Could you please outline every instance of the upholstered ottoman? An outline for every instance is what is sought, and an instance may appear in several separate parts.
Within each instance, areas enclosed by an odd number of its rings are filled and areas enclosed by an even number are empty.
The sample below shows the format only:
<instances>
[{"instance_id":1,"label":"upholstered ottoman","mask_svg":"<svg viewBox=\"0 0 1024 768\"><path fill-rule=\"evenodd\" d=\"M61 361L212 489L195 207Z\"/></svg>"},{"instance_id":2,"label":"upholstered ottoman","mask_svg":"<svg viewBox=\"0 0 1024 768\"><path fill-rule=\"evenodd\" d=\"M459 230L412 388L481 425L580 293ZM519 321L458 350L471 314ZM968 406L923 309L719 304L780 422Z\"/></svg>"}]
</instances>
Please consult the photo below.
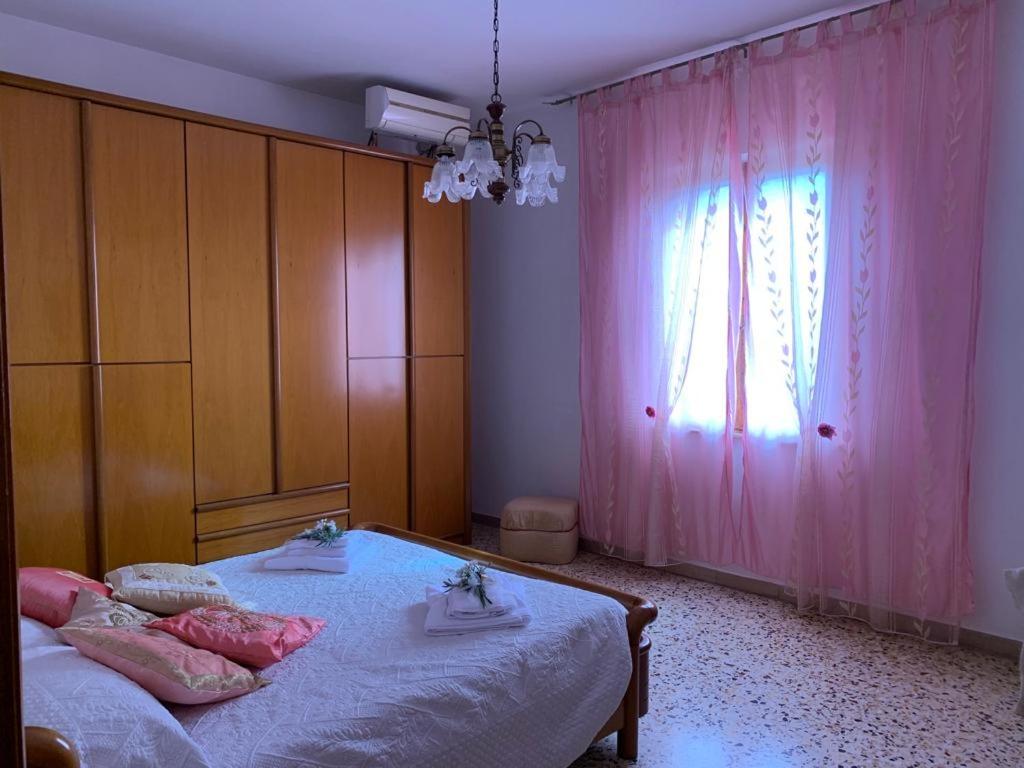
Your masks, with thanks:
<instances>
[{"instance_id":1,"label":"upholstered ottoman","mask_svg":"<svg viewBox=\"0 0 1024 768\"><path fill-rule=\"evenodd\" d=\"M554 564L563 564L571 562L577 554L578 536L577 515L578 505L574 499L553 497L519 497L507 503L501 514L500 546L502 555L521 561Z\"/></svg>"}]
</instances>

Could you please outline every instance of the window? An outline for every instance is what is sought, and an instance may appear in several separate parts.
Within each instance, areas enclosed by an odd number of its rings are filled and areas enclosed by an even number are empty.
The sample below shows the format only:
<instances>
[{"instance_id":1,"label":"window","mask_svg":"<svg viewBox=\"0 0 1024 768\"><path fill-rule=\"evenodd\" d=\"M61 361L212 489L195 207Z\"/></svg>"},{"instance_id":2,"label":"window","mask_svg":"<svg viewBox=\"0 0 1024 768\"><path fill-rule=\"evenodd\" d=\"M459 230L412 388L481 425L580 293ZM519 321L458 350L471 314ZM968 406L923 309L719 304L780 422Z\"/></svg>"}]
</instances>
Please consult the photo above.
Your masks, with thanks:
<instances>
[{"instance_id":1,"label":"window","mask_svg":"<svg viewBox=\"0 0 1024 768\"><path fill-rule=\"evenodd\" d=\"M790 180L782 177L768 178L753 188L754 208L743 223L749 250L743 269L735 271L742 281L741 300L747 319L737 354L747 356L734 367L744 379L737 389L736 426L755 436L784 439L798 436L800 425L795 400L813 391L823 305L827 234L825 174L809 171ZM677 428L713 433L725 429L729 345L728 336L729 294L729 220L728 189L701 192L695 213L666 234L664 318L666 342L672 350L671 424Z\"/></svg>"}]
</instances>

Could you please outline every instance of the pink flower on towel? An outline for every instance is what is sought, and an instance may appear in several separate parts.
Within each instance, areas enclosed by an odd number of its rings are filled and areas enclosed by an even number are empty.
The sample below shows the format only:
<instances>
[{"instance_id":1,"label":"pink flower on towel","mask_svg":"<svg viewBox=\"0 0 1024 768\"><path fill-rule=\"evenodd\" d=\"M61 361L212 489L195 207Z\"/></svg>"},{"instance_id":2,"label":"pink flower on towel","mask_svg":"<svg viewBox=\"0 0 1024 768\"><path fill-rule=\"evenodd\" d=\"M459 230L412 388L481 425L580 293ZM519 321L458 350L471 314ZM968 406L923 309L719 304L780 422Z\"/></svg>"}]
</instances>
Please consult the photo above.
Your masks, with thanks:
<instances>
[{"instance_id":1,"label":"pink flower on towel","mask_svg":"<svg viewBox=\"0 0 1024 768\"><path fill-rule=\"evenodd\" d=\"M837 432L836 428L828 423L823 422L818 425L817 430L819 436L831 440L836 436Z\"/></svg>"},{"instance_id":2,"label":"pink flower on towel","mask_svg":"<svg viewBox=\"0 0 1024 768\"><path fill-rule=\"evenodd\" d=\"M656 412L653 407L648 405L645 409L645 413L649 418L654 419L656 416Z\"/></svg>"}]
</instances>

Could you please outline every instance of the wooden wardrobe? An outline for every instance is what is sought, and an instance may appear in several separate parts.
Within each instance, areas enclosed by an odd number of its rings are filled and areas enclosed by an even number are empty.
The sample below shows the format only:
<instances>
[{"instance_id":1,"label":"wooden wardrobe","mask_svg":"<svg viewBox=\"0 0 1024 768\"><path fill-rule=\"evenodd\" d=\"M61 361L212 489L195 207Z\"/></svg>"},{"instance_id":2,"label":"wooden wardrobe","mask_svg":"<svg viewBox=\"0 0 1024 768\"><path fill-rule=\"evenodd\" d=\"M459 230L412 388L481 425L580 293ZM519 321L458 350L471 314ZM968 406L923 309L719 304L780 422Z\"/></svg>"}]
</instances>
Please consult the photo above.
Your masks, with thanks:
<instances>
[{"instance_id":1,"label":"wooden wardrobe","mask_svg":"<svg viewBox=\"0 0 1024 768\"><path fill-rule=\"evenodd\" d=\"M134 561L202 562L269 548L323 516L345 525L374 520L457 541L468 541L467 436L467 210L465 204L429 204L420 197L431 167L420 159L0 73L0 192L12 430L13 485L19 564L64 567L95 575Z\"/></svg>"}]
</instances>

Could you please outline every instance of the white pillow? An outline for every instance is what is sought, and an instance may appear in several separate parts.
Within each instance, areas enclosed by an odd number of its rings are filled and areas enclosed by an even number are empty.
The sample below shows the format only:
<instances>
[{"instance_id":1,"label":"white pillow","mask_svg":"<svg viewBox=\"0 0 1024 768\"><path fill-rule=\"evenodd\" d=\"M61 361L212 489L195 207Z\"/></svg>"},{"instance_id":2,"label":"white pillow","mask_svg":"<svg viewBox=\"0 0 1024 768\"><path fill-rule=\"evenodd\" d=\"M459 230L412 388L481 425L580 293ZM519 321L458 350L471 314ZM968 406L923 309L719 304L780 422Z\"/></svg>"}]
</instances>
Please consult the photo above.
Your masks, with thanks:
<instances>
[{"instance_id":1,"label":"white pillow","mask_svg":"<svg viewBox=\"0 0 1024 768\"><path fill-rule=\"evenodd\" d=\"M152 695L119 673L83 656L74 648L61 644L54 633L54 645L47 644L38 629L22 618L22 635L30 641L30 647L22 647L23 723L55 729L69 739L79 751L82 768L132 768L145 765L165 768L211 768L203 751L185 732L180 724Z\"/></svg>"},{"instance_id":2,"label":"white pillow","mask_svg":"<svg viewBox=\"0 0 1024 768\"><path fill-rule=\"evenodd\" d=\"M58 635L55 629L39 621L21 615L20 626L20 643L22 656L31 655L48 648L58 648L66 646Z\"/></svg>"}]
</instances>

